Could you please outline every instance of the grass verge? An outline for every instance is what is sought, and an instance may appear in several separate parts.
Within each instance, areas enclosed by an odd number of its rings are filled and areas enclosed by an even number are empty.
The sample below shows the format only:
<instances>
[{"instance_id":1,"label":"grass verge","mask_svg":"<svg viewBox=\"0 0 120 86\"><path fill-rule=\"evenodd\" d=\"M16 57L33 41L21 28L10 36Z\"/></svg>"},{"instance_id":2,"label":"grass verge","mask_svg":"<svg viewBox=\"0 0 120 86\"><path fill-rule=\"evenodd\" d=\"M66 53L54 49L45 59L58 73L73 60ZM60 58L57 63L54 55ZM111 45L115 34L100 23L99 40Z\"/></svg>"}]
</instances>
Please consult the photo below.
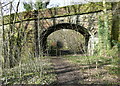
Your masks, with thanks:
<instances>
[{"instance_id":1,"label":"grass verge","mask_svg":"<svg viewBox=\"0 0 120 86\"><path fill-rule=\"evenodd\" d=\"M80 81L81 84L119 84L120 86L120 82L118 78L117 74L120 73L120 68L119 68L115 65L114 64L114 60L113 60L114 58L107 57L91 56L87 56L71 55L67 55L69 56L64 56L65 59L71 63L73 63L77 65L80 69L80 71L82 74L83 81L82 82Z\"/></svg>"}]
</instances>

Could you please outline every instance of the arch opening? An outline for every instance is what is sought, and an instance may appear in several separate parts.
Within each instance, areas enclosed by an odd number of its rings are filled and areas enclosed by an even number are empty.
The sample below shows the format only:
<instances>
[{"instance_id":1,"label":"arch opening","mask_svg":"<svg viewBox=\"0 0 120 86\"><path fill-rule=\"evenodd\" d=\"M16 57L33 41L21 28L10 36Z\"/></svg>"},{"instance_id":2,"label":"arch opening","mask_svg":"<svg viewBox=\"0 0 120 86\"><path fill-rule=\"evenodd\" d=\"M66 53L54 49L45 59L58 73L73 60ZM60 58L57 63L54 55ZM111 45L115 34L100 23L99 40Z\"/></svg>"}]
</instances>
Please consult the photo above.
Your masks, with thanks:
<instances>
[{"instance_id":1,"label":"arch opening","mask_svg":"<svg viewBox=\"0 0 120 86\"><path fill-rule=\"evenodd\" d=\"M48 37L52 34L57 32L56 37L57 35L60 31L66 32L67 30L68 34L70 32L76 32L78 34L82 34L82 35L84 38L84 53L87 49L88 43L90 35L86 28L85 28L81 26L76 24L62 23L63 24L58 24L54 26L48 28L47 30L43 31L40 37L42 38L40 38L41 40L40 41L43 52L46 53L47 52L48 54L48 41L46 40L50 39ZM58 40L55 40L55 44L52 45L57 45L57 47L55 48L59 49L64 47L65 49L65 45L62 41ZM78 44L81 46L80 44L82 43ZM54 50L53 52L55 52ZM83 48L83 45L82 46Z\"/></svg>"}]
</instances>

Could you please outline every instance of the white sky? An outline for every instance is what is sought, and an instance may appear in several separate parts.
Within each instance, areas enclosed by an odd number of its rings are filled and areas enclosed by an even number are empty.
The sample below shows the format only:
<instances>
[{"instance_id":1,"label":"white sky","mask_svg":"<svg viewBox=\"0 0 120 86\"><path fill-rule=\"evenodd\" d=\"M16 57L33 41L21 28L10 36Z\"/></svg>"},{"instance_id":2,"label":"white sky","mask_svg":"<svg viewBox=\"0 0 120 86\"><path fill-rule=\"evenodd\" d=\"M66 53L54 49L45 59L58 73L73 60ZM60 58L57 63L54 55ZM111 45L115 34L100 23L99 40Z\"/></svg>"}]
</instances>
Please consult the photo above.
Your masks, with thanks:
<instances>
[{"instance_id":1,"label":"white sky","mask_svg":"<svg viewBox=\"0 0 120 86\"><path fill-rule=\"evenodd\" d=\"M59 6L60 7L68 5L77 4L83 4L89 2L99 2L103 0L50 0L50 2L48 6L47 7L49 8ZM105 0L111 2L120 1L120 0Z\"/></svg>"},{"instance_id":2,"label":"white sky","mask_svg":"<svg viewBox=\"0 0 120 86\"><path fill-rule=\"evenodd\" d=\"M18 12L25 11L23 7L23 1L25 0L20 0L20 4L18 10ZM9 11L10 5L6 5L8 6L4 7L3 13L5 14L3 15L9 14ZM12 4L14 8L13 12L17 11L16 10L16 7L19 0L14 0L13 4ZM1 0L2 3L6 4L10 2L11 1L13 0ZM9 10L6 10L7 9Z\"/></svg>"},{"instance_id":3,"label":"white sky","mask_svg":"<svg viewBox=\"0 0 120 86\"><path fill-rule=\"evenodd\" d=\"M72 5L72 4L81 4L81 3L87 3L87 2L91 1L91 2L98 2L103 0L50 0L50 2L49 5L47 6L47 8L56 7L58 6L58 7L67 6L67 5ZM33 2L34 3L36 0L20 0L19 11L17 12L25 11L23 7L23 2ZM15 1L13 2L14 10L17 10L15 9L19 0L0 0L1 2L7 3L11 1ZM9 12L6 11L7 8L9 9L10 6L8 6L6 8L4 8L5 9L4 11L4 15L9 14ZM114 2L114 1L120 1L120 0L107 0L107 1L111 1ZM46 1L46 0L42 0L42 1ZM37 0L38 2L39 0ZM48 1L48 0L47 0ZM14 12L15 12L15 11Z\"/></svg>"},{"instance_id":4,"label":"white sky","mask_svg":"<svg viewBox=\"0 0 120 86\"><path fill-rule=\"evenodd\" d=\"M59 6L60 7L68 5L71 5L77 3L75 4L86 3L86 1L84 0L50 0L50 2L48 6L47 7L49 8Z\"/></svg>"}]
</instances>

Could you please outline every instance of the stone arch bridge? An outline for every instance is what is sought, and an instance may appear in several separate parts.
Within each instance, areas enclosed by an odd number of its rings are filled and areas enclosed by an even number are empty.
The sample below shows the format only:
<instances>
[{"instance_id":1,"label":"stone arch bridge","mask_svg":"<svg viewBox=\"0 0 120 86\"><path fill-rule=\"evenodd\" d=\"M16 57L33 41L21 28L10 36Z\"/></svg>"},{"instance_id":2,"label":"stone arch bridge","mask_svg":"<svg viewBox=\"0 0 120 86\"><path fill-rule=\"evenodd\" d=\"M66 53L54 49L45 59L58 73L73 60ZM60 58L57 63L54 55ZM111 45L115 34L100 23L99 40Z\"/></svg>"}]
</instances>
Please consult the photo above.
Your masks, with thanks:
<instances>
[{"instance_id":1,"label":"stone arch bridge","mask_svg":"<svg viewBox=\"0 0 120 86\"><path fill-rule=\"evenodd\" d=\"M104 8L101 2L97 3L91 3L79 5L73 5L69 6L61 7L46 9L35 10L33 11L23 12L16 14L15 13L9 16L4 16L4 24L6 29L9 25L15 24L14 25L16 29L17 27L17 31L20 27L23 27L27 34L28 29L30 31L32 31L33 35L31 38L34 38L35 44L35 50L38 54L39 53L39 48L41 48L37 45L40 44L42 48L40 50L45 50L46 46L46 41L48 36L55 31L62 29L71 29L80 32L85 38L85 42L86 50L88 50L88 52L93 53L94 51L94 46L95 44L98 40L97 34L98 30L99 17L102 16L104 16L104 11L103 13ZM116 7L117 3L113 2L115 3L107 3L106 8L107 6L107 11L109 23L110 23L109 28L111 34L114 33L118 33L120 28L119 26L120 22L119 23L120 13L120 4ZM116 40L118 40L119 35L112 35L112 38ZM10 19L8 22L8 18Z\"/></svg>"}]
</instances>

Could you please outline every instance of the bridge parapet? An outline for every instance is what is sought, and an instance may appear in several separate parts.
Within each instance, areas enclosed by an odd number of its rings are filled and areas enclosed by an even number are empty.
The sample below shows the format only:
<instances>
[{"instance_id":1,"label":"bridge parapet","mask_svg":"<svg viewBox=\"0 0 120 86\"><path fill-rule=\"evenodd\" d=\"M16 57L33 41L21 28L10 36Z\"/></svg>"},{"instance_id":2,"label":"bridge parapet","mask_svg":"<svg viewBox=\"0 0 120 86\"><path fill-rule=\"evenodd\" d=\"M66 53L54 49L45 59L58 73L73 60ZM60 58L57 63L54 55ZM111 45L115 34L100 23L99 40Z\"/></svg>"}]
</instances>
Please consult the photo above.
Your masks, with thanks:
<instances>
[{"instance_id":1,"label":"bridge parapet","mask_svg":"<svg viewBox=\"0 0 120 86\"><path fill-rule=\"evenodd\" d=\"M5 16L4 17L4 24L6 24L14 22L26 21L38 19L36 16L36 15L39 16L40 19L47 19L59 17L62 17L74 15L86 14L94 12L101 11L104 9L102 5L102 2L97 2L99 3L89 3L87 4L73 5L63 7L59 7L47 9L41 9L36 11L36 10L29 11L27 12L23 12L16 14L14 13L13 15L12 13L10 17L9 15ZM112 9L112 3L108 2L110 3L107 3L107 9L110 10ZM11 19L9 22L8 19L9 18L11 17Z\"/></svg>"}]
</instances>

